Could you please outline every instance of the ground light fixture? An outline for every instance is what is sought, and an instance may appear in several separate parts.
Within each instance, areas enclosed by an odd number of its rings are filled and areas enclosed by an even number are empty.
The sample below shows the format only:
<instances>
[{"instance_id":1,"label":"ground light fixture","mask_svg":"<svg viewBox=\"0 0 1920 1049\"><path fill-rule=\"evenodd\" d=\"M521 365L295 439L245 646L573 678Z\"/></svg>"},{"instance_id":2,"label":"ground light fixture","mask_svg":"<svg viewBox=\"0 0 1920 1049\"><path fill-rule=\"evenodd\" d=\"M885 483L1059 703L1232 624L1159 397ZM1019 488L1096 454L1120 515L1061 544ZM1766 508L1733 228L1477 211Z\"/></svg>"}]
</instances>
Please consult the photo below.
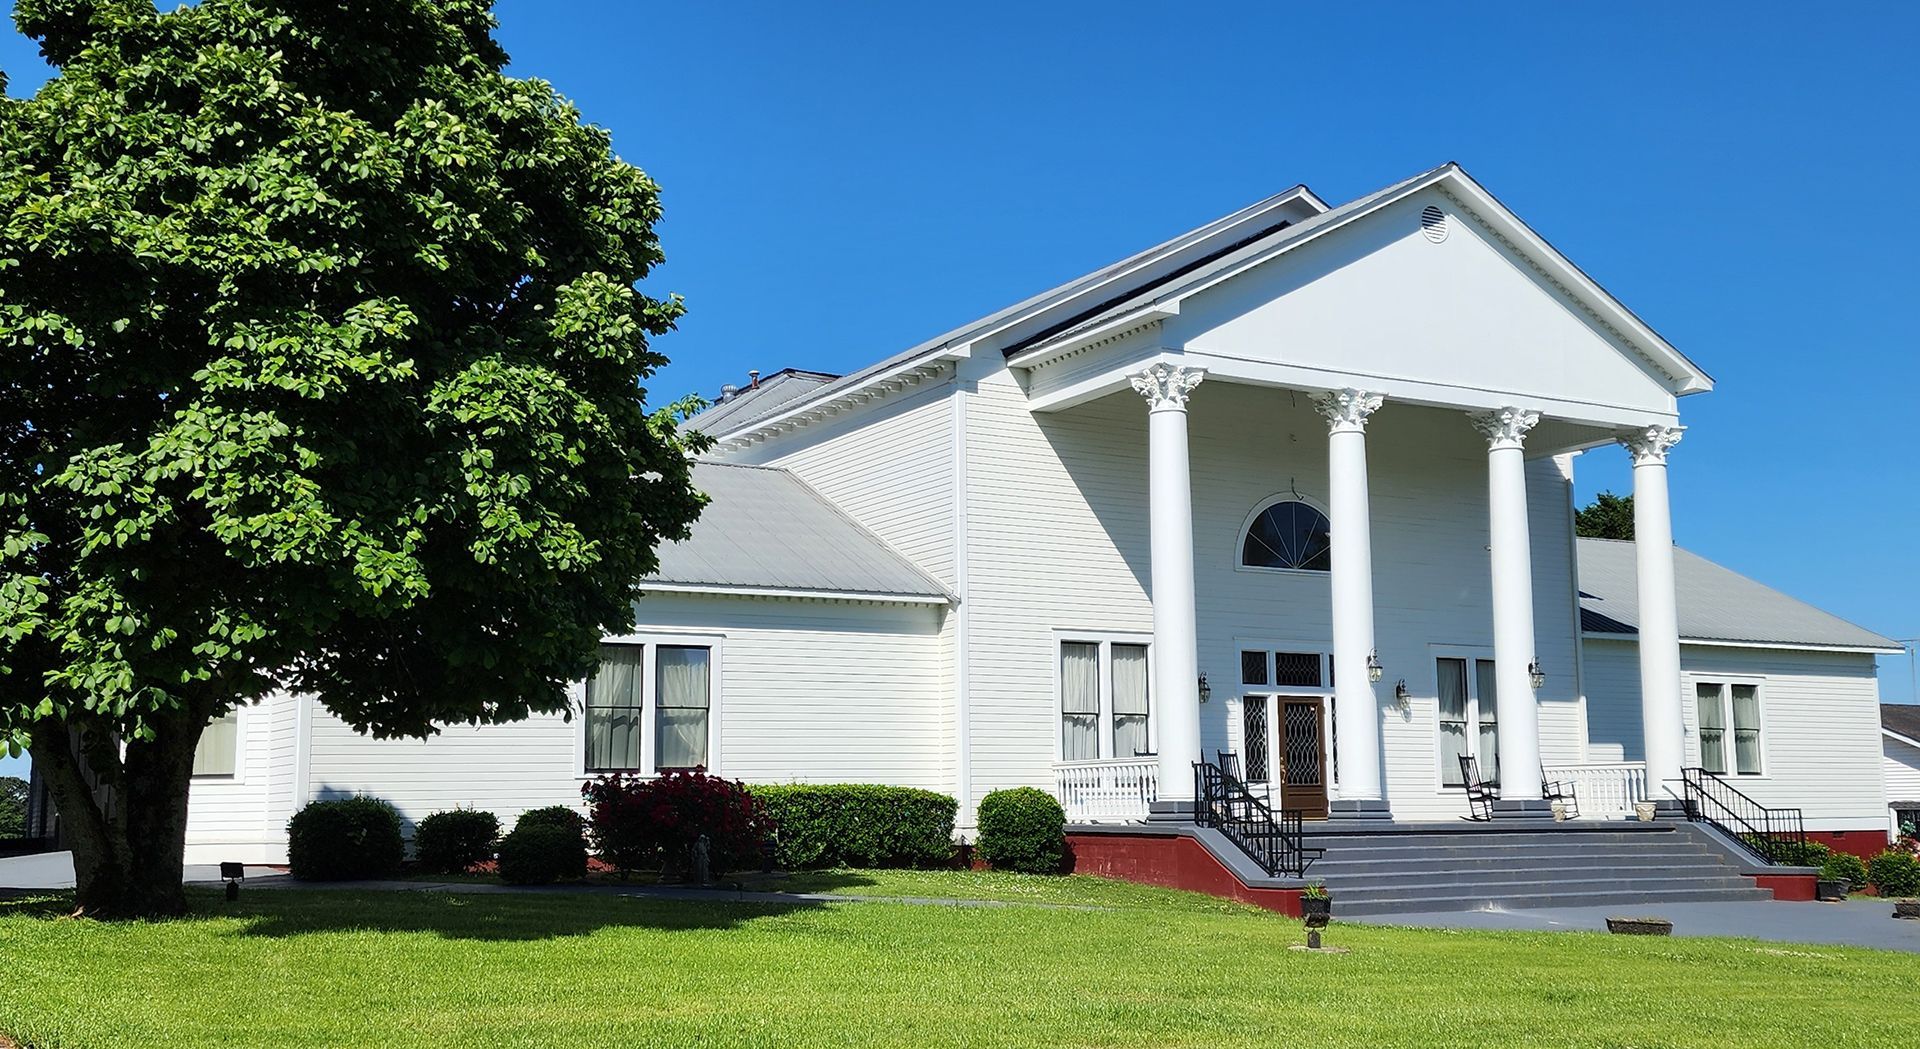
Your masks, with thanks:
<instances>
[{"instance_id":1,"label":"ground light fixture","mask_svg":"<svg viewBox=\"0 0 1920 1049\"><path fill-rule=\"evenodd\" d=\"M236 862L230 862L222 861L220 865L220 877L226 882L225 889L225 896L228 901L235 901L239 898L240 881L244 879L244 864Z\"/></svg>"}]
</instances>

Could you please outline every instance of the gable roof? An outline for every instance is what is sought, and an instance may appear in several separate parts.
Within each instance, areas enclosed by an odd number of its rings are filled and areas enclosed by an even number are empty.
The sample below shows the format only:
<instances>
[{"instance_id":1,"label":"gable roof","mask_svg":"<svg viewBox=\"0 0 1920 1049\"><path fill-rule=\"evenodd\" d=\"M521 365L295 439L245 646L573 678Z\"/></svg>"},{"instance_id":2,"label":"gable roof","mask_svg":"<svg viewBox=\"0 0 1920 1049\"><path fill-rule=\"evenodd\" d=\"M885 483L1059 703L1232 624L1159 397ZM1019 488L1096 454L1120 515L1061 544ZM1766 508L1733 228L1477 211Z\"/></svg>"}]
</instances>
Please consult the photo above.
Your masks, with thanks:
<instances>
[{"instance_id":1,"label":"gable roof","mask_svg":"<svg viewBox=\"0 0 1920 1049\"><path fill-rule=\"evenodd\" d=\"M1030 297L822 385L805 398L786 407L793 409L858 388L870 381L936 359L957 348L1086 295L1110 296L1117 287L1130 287L1194 256L1216 250L1219 244L1237 242L1250 230L1278 228L1286 223L1280 218L1283 212L1320 213L1329 206L1302 183L1135 254ZM697 428L719 439L785 413L772 412L750 419L713 420Z\"/></svg>"},{"instance_id":2,"label":"gable roof","mask_svg":"<svg viewBox=\"0 0 1920 1049\"><path fill-rule=\"evenodd\" d=\"M942 584L785 469L701 461L693 466L693 485L710 499L687 540L660 545L658 572L637 584L642 591L731 593L746 596L804 596L946 604L953 598Z\"/></svg>"},{"instance_id":3,"label":"gable roof","mask_svg":"<svg viewBox=\"0 0 1920 1049\"><path fill-rule=\"evenodd\" d=\"M1897 737L1910 745L1920 747L1920 705L1904 704L1881 704L1880 708L1883 733Z\"/></svg>"},{"instance_id":4,"label":"gable roof","mask_svg":"<svg viewBox=\"0 0 1920 1049\"><path fill-rule=\"evenodd\" d=\"M830 373L788 368L761 379L756 383L729 396L725 394L689 420L688 427L707 433L715 433L747 423L771 413L783 405L807 394L841 377Z\"/></svg>"},{"instance_id":5,"label":"gable roof","mask_svg":"<svg viewBox=\"0 0 1920 1049\"><path fill-rule=\"evenodd\" d=\"M1583 308L1597 325L1607 328L1636 349L1651 366L1667 375L1679 395L1712 389L1712 378L1524 223L1452 161L1331 209L1302 184L1096 271L1029 298L814 389L774 410L748 418L712 419L699 429L721 439L804 413L809 408L906 369L951 356L960 356L974 342L1012 357L1107 326L1128 315L1149 311L1189 295L1423 189L1437 186L1493 234L1530 259L1543 274Z\"/></svg>"},{"instance_id":6,"label":"gable roof","mask_svg":"<svg viewBox=\"0 0 1920 1049\"><path fill-rule=\"evenodd\" d=\"M1680 634L1683 641L1720 642L1791 648L1828 648L1894 652L1902 651L1897 643L1676 546L1674 560ZM1619 635L1627 639L1638 634L1636 547L1633 542L1582 537L1577 540L1578 580L1583 634L1596 636Z\"/></svg>"}]
</instances>

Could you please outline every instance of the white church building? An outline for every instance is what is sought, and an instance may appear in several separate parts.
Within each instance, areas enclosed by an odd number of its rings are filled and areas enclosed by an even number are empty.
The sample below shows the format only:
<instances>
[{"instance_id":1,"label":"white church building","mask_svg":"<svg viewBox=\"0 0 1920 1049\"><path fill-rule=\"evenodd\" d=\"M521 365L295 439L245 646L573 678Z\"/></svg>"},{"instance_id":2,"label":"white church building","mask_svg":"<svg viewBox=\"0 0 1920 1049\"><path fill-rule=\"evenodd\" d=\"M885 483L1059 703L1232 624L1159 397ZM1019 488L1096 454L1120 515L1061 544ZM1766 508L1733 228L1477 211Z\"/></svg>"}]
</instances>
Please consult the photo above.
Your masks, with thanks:
<instances>
[{"instance_id":1,"label":"white church building","mask_svg":"<svg viewBox=\"0 0 1920 1049\"><path fill-rule=\"evenodd\" d=\"M281 860L286 817L305 800L364 792L392 800L409 820L461 805L498 812L575 802L587 777L697 765L746 782L876 782L923 787L959 797L964 835L985 792L1024 784L1057 792L1075 823L1128 823L1192 808L1196 762L1222 762L1308 821L1457 821L1469 812L1460 755L1500 782L1499 818L1542 813L1544 783L1571 784L1582 820L1628 820L1643 799L1673 805L1695 767L1766 805L1799 808L1811 835L1880 832L1888 825L1874 656L1897 645L1674 548L1667 464L1685 455L1682 399L1712 389L1712 379L1452 163L1334 208L1301 185L843 377L788 369L728 391L692 424L717 440L694 477L712 501L690 540L663 549L660 575L640 583L635 631L606 640L600 674L574 689L574 713L485 728L456 726L427 741L372 741L302 697L278 696L209 731L192 793L189 859ZM1582 454L1631 456L1637 543L1575 540L1572 471Z\"/></svg>"}]
</instances>

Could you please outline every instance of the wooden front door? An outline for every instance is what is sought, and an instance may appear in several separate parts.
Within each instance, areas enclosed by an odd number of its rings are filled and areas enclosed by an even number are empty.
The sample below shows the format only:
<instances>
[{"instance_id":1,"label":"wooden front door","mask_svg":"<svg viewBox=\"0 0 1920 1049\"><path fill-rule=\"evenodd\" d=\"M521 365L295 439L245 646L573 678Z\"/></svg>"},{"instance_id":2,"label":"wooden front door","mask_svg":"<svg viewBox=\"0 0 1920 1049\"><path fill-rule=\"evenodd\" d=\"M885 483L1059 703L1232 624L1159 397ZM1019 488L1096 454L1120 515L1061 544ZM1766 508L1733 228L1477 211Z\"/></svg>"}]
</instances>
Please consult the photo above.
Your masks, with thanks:
<instances>
[{"instance_id":1,"label":"wooden front door","mask_svg":"<svg viewBox=\"0 0 1920 1049\"><path fill-rule=\"evenodd\" d=\"M1279 808L1300 810L1305 819L1324 819L1328 817L1327 761L1323 721L1323 704L1320 699L1280 697L1278 701L1277 735L1282 775Z\"/></svg>"}]
</instances>

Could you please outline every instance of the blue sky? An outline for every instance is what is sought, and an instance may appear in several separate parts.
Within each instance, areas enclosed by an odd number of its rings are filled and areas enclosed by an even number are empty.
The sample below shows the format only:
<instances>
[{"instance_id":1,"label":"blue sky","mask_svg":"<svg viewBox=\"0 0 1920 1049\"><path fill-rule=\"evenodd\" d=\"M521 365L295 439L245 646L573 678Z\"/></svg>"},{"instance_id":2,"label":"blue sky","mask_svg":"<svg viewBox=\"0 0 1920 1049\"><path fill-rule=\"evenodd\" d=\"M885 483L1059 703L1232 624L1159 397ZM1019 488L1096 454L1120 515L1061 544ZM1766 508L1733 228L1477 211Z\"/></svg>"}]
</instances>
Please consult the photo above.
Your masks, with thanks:
<instances>
[{"instance_id":1,"label":"blue sky","mask_svg":"<svg viewBox=\"0 0 1920 1049\"><path fill-rule=\"evenodd\" d=\"M1920 169L1918 6L1746 3L1467 6L1057 3L778 5L505 0L498 9L515 74L549 78L664 187L667 264L649 284L687 296L683 327L659 345L674 361L651 385L655 402L785 366L845 371L1301 181L1336 203L1453 159L1718 379L1718 390L1683 404L1690 433L1672 460L1676 536L1684 546L1895 638L1920 635L1920 483L1919 343L1909 316L1920 279L1920 215L1900 174ZM23 94L44 76L30 43L9 32L0 37L0 63ZM1581 494L1630 485L1624 452L1582 457ZM1887 698L1908 698L1906 661L1881 661Z\"/></svg>"}]
</instances>

